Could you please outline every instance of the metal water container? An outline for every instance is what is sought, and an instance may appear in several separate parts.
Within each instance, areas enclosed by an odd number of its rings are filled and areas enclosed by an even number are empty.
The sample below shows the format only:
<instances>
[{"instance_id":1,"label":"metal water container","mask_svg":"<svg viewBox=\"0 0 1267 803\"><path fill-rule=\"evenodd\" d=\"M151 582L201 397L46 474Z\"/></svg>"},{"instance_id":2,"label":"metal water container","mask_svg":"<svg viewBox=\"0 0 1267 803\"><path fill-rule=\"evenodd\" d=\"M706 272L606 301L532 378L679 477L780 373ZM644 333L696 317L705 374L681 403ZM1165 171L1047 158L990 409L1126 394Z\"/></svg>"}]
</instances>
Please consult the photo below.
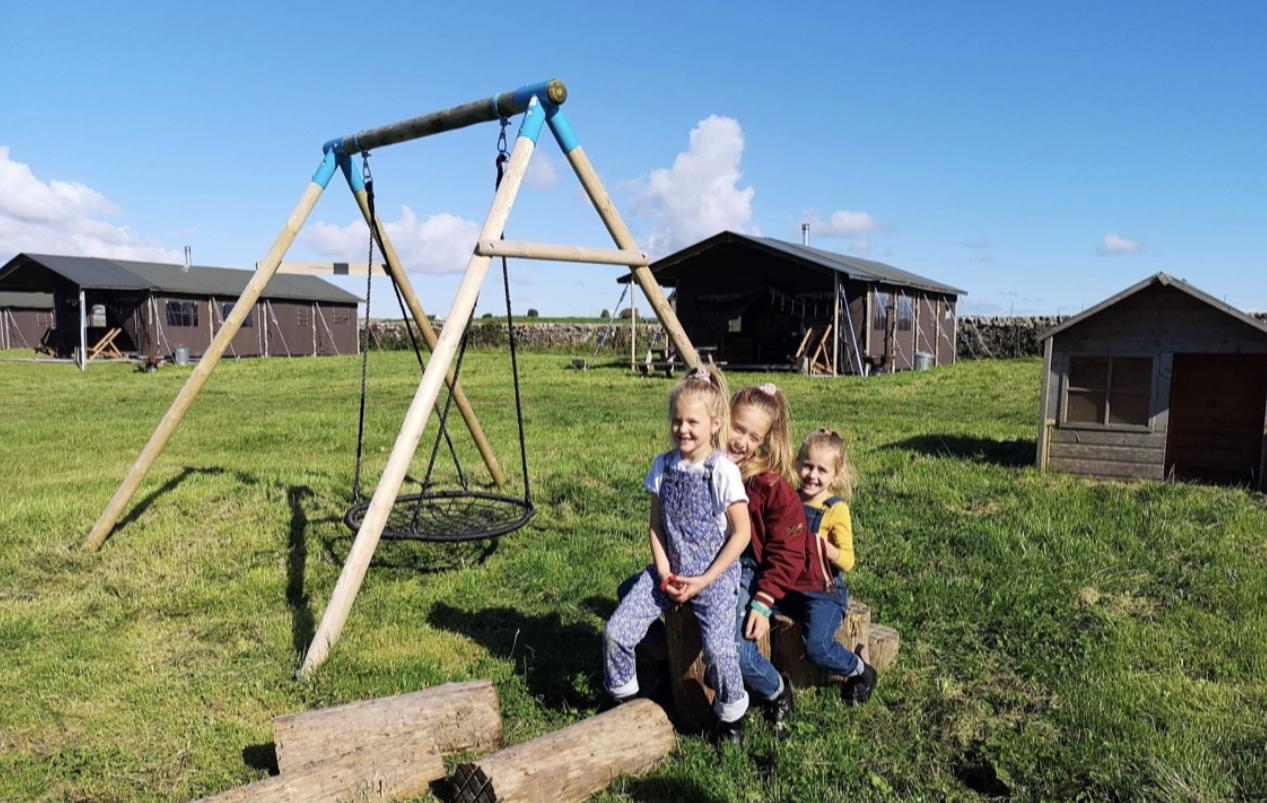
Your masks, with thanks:
<instances>
[{"instance_id":1,"label":"metal water container","mask_svg":"<svg viewBox=\"0 0 1267 803\"><path fill-rule=\"evenodd\" d=\"M916 352L915 357L915 370L920 371L930 370L934 365L934 355L924 352Z\"/></svg>"},{"instance_id":2,"label":"metal water container","mask_svg":"<svg viewBox=\"0 0 1267 803\"><path fill-rule=\"evenodd\" d=\"M188 366L190 362L190 352L188 347L183 345L177 345L174 350L173 357L174 361L177 366Z\"/></svg>"}]
</instances>

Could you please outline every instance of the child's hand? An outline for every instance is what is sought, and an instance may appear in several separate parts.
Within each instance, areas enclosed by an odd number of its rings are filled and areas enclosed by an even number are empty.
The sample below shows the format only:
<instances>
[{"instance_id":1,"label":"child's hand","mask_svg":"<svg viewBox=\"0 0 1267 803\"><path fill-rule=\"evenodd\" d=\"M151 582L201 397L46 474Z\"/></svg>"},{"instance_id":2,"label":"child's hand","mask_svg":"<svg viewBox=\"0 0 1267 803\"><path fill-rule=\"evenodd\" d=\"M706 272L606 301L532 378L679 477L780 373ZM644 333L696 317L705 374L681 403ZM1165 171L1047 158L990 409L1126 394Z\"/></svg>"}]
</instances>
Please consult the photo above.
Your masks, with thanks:
<instances>
[{"instance_id":1,"label":"child's hand","mask_svg":"<svg viewBox=\"0 0 1267 803\"><path fill-rule=\"evenodd\" d=\"M673 596L673 589L677 588L682 581L679 577L671 573L667 573L661 581L659 587L661 592L668 594L669 596Z\"/></svg>"},{"instance_id":2,"label":"child's hand","mask_svg":"<svg viewBox=\"0 0 1267 803\"><path fill-rule=\"evenodd\" d=\"M744 637L749 640L755 641L764 637L770 631L770 623L768 618L754 610L749 610L745 624Z\"/></svg>"},{"instance_id":3,"label":"child's hand","mask_svg":"<svg viewBox=\"0 0 1267 803\"><path fill-rule=\"evenodd\" d=\"M708 582L702 577L695 576L685 577L673 575L665 593L679 604L686 602L698 594L708 586Z\"/></svg>"}]
</instances>

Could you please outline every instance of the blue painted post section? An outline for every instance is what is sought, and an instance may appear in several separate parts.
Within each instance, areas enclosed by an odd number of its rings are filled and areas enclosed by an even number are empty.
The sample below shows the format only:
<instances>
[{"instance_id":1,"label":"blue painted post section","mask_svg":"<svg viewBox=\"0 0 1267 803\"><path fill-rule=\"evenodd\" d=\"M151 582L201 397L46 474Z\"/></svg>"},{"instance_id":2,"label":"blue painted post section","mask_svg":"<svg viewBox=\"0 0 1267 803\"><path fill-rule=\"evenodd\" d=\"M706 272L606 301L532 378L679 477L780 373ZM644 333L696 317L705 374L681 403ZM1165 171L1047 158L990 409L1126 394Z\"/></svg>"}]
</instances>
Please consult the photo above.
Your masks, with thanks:
<instances>
[{"instance_id":1,"label":"blue painted post section","mask_svg":"<svg viewBox=\"0 0 1267 803\"><path fill-rule=\"evenodd\" d=\"M579 142L561 106L547 106L547 120L554 135L562 151L566 155L579 146Z\"/></svg>"},{"instance_id":2,"label":"blue painted post section","mask_svg":"<svg viewBox=\"0 0 1267 803\"><path fill-rule=\"evenodd\" d=\"M322 162L312 177L312 182L320 186L324 190L327 186L337 168L337 157L333 150L327 150L325 154Z\"/></svg>"},{"instance_id":3,"label":"blue painted post section","mask_svg":"<svg viewBox=\"0 0 1267 803\"><path fill-rule=\"evenodd\" d=\"M529 101L525 115L518 134L520 138L528 138L535 144L546 121L546 111L534 95Z\"/></svg>"},{"instance_id":4,"label":"blue painted post section","mask_svg":"<svg viewBox=\"0 0 1267 803\"><path fill-rule=\"evenodd\" d=\"M351 190L355 193L359 192L365 189L362 172L353 169L351 158L345 154L340 153L338 157L338 164L343 173L348 184Z\"/></svg>"}]
</instances>

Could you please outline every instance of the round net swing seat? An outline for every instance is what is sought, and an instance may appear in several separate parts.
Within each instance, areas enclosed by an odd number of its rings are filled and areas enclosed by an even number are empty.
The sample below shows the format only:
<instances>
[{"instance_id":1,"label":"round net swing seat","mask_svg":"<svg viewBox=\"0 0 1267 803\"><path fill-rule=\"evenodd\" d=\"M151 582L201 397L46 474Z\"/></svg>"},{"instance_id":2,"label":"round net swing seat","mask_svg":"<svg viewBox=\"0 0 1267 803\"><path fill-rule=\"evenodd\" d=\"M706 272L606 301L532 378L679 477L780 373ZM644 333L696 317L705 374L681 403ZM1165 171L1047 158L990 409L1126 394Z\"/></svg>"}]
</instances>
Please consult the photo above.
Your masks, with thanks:
<instances>
[{"instance_id":1,"label":"round net swing seat","mask_svg":"<svg viewBox=\"0 0 1267 803\"><path fill-rule=\"evenodd\" d=\"M474 490L449 490L397 496L380 538L391 540L409 540L433 542L463 542L495 538L522 528L532 519L536 509L531 502L521 498ZM370 503L366 500L347 510L344 521L353 532L359 531Z\"/></svg>"}]
</instances>

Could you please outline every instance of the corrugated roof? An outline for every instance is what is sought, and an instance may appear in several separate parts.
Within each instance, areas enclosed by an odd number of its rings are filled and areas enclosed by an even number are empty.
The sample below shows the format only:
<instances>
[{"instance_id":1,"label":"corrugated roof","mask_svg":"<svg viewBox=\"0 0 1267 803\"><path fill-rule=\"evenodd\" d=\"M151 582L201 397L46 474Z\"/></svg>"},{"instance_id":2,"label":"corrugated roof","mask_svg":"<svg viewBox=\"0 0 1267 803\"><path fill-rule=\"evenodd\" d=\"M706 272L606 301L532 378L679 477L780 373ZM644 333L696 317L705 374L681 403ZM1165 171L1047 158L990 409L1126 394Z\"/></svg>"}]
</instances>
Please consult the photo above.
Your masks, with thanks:
<instances>
[{"instance_id":1,"label":"corrugated roof","mask_svg":"<svg viewBox=\"0 0 1267 803\"><path fill-rule=\"evenodd\" d=\"M1267 333L1267 322L1258 319L1218 299L1180 279L1170 276L1162 271L1137 283L1050 329L1042 333L1039 337L1040 342L1079 324L1094 315L1154 284L1158 284L1181 291L1206 304L1262 332Z\"/></svg>"},{"instance_id":2,"label":"corrugated roof","mask_svg":"<svg viewBox=\"0 0 1267 803\"><path fill-rule=\"evenodd\" d=\"M53 294L37 292L0 292L0 308L8 307L13 308L38 309L50 309L53 305Z\"/></svg>"},{"instance_id":3,"label":"corrugated roof","mask_svg":"<svg viewBox=\"0 0 1267 803\"><path fill-rule=\"evenodd\" d=\"M690 258L716 247L731 244L749 245L793 258L817 267L845 274L856 280L869 281L954 295L966 295L967 291L882 263L863 259L767 237L757 237L728 231L723 232L658 260L651 265L652 271L659 277L663 276L666 282L675 281L673 267Z\"/></svg>"},{"instance_id":4,"label":"corrugated roof","mask_svg":"<svg viewBox=\"0 0 1267 803\"><path fill-rule=\"evenodd\" d=\"M0 283L19 268L33 263L54 272L84 289L148 291L231 298L238 297L253 276L253 271L219 267L193 266L187 271L182 265L86 257L34 254L20 254L0 269ZM314 276L274 274L261 297L267 298L351 304L360 301L358 297Z\"/></svg>"}]
</instances>

